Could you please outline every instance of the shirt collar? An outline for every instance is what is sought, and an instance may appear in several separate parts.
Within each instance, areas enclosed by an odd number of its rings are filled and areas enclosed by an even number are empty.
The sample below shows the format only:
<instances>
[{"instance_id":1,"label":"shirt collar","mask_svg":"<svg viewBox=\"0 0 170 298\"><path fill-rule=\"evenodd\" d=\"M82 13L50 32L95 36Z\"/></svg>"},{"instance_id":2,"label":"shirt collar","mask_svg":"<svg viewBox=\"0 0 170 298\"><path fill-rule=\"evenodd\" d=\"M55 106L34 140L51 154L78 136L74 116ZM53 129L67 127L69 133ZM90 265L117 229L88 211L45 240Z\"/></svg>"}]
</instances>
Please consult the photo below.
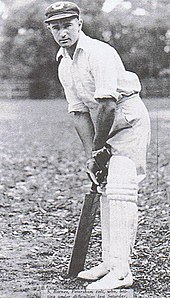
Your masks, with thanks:
<instances>
[{"instance_id":1,"label":"shirt collar","mask_svg":"<svg viewBox=\"0 0 170 298\"><path fill-rule=\"evenodd\" d=\"M77 45L76 50L79 49L86 49L87 47L87 40L88 38L83 31L81 31L79 40L78 41Z\"/></svg>"},{"instance_id":2,"label":"shirt collar","mask_svg":"<svg viewBox=\"0 0 170 298\"><path fill-rule=\"evenodd\" d=\"M80 34L80 35L76 48L75 52L79 49L83 49L83 50L87 48L87 40L88 38L82 30ZM68 56L67 51L63 48L61 47L58 52L56 56L56 60L58 61L60 56L65 57L67 57Z\"/></svg>"}]
</instances>

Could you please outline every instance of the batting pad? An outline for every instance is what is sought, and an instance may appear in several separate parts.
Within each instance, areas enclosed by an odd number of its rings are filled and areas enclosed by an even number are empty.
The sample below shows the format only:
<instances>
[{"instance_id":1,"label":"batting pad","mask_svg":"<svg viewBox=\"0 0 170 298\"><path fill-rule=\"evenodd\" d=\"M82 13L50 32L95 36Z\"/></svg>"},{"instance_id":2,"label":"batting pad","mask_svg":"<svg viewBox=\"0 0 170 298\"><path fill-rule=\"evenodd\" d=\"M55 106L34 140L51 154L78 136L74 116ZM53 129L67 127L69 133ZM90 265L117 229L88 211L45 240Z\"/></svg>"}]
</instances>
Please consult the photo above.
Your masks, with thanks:
<instances>
[{"instance_id":1,"label":"batting pad","mask_svg":"<svg viewBox=\"0 0 170 298\"><path fill-rule=\"evenodd\" d=\"M109 267L110 265L110 260L109 256L110 248L110 223L109 216L110 218L109 205L109 201L107 197L108 196L101 196L100 207L101 205L101 219L102 237L102 259L105 264Z\"/></svg>"},{"instance_id":2,"label":"batting pad","mask_svg":"<svg viewBox=\"0 0 170 298\"><path fill-rule=\"evenodd\" d=\"M129 259L131 248L132 242L132 238L134 242L134 234L136 234L137 224L135 220L137 213L137 205L134 203L125 201L113 200L109 200L110 210L110 265L110 269L114 271L114 275L115 273L119 279L124 278L128 274L130 270L129 265Z\"/></svg>"},{"instance_id":3,"label":"batting pad","mask_svg":"<svg viewBox=\"0 0 170 298\"><path fill-rule=\"evenodd\" d=\"M121 156L112 156L110 160L108 172L108 176L107 180L106 191L107 197L112 200L112 196L116 196L116 200L120 200L127 201L136 202L137 198L138 189L137 176L136 168L135 164L132 160L127 157Z\"/></svg>"}]
</instances>

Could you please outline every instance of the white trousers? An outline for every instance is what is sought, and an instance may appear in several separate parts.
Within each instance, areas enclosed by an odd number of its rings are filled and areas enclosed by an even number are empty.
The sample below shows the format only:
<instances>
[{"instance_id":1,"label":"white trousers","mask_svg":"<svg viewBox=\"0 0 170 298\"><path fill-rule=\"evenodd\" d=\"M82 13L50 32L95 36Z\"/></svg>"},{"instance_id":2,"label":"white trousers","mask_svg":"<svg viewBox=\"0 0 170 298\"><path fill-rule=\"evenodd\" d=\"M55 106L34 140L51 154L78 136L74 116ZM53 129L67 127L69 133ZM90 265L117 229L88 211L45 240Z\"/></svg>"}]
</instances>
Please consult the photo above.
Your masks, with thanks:
<instances>
[{"instance_id":1,"label":"white trousers","mask_svg":"<svg viewBox=\"0 0 170 298\"><path fill-rule=\"evenodd\" d=\"M137 196L138 188L136 167L134 162L126 156L112 156L110 160L106 190L106 196L101 197L101 214L102 236L102 254L103 262L106 263L110 270L114 270L114 273L118 275L119 279L127 275L129 271L129 263L130 253L133 247L135 241L137 228L137 219L138 215L137 208Z\"/></svg>"},{"instance_id":2,"label":"white trousers","mask_svg":"<svg viewBox=\"0 0 170 298\"><path fill-rule=\"evenodd\" d=\"M115 114L115 119L112 127L110 133L107 143L111 145L111 151L114 156L124 156L128 157L135 163L139 182L145 178L146 170L146 155L148 147L150 140L150 121L149 117L148 112L143 102L138 95L134 95L129 98L124 98L118 102L117 107Z\"/></svg>"}]
</instances>

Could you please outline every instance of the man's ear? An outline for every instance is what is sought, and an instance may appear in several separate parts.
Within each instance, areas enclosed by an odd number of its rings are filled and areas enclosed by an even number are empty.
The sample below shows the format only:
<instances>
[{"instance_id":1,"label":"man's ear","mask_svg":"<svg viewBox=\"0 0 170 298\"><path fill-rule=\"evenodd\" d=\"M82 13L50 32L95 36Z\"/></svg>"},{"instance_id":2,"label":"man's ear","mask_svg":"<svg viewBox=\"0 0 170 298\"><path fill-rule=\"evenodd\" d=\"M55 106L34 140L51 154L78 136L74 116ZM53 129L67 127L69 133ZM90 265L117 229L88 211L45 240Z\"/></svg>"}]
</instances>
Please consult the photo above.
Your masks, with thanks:
<instances>
[{"instance_id":1,"label":"man's ear","mask_svg":"<svg viewBox=\"0 0 170 298\"><path fill-rule=\"evenodd\" d=\"M82 29L83 21L82 19L79 19L79 28Z\"/></svg>"}]
</instances>

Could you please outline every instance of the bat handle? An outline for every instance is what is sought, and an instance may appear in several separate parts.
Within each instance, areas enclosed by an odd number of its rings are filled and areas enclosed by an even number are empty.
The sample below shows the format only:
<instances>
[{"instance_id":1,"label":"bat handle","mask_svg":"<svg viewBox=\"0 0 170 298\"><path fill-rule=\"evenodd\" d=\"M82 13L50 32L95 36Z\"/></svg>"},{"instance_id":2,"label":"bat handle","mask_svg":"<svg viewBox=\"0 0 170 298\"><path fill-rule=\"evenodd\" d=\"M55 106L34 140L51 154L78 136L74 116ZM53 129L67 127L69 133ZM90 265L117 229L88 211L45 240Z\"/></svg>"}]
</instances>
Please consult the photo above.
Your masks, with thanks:
<instances>
[{"instance_id":1,"label":"bat handle","mask_svg":"<svg viewBox=\"0 0 170 298\"><path fill-rule=\"evenodd\" d=\"M99 192L97 190L97 185L94 183L93 182L91 188L90 192L95 193Z\"/></svg>"}]
</instances>

